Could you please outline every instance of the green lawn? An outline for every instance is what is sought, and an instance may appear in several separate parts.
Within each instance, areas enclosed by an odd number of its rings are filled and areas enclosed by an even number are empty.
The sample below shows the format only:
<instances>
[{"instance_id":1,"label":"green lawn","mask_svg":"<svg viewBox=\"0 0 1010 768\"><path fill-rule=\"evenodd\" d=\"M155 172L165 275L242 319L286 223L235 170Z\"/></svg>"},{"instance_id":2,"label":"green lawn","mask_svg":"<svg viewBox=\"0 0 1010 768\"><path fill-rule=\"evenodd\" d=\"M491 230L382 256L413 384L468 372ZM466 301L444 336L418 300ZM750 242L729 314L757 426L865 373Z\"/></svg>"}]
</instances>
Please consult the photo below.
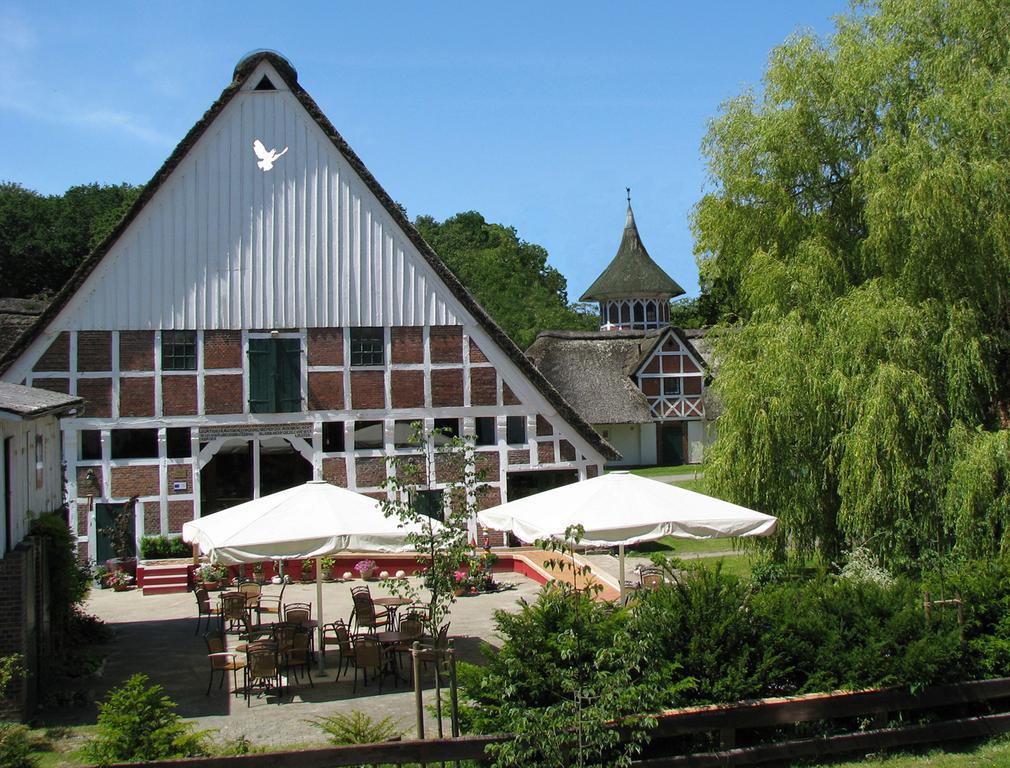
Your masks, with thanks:
<instances>
[{"instance_id":1,"label":"green lawn","mask_svg":"<svg viewBox=\"0 0 1010 768\"><path fill-rule=\"evenodd\" d=\"M1010 768L1010 741L1005 737L1000 737L974 747L965 747L963 751L953 751L957 748L946 751L935 750L924 754L898 754L891 756L846 762L831 763L832 768Z\"/></svg>"},{"instance_id":2,"label":"green lawn","mask_svg":"<svg viewBox=\"0 0 1010 768\"><path fill-rule=\"evenodd\" d=\"M628 470L633 474L645 477L649 477L679 475L691 475L699 472L703 469L700 464L689 465L682 465L646 467ZM607 473L615 470L606 470Z\"/></svg>"}]
</instances>

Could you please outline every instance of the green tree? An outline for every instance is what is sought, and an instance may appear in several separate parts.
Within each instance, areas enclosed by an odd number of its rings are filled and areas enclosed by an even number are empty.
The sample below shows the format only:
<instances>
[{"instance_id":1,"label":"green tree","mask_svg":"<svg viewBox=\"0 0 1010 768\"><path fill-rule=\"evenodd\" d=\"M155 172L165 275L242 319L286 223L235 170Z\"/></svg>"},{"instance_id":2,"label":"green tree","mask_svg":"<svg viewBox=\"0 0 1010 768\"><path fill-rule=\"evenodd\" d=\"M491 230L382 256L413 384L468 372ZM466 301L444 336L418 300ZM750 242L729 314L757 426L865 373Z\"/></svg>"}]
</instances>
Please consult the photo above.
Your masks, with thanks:
<instances>
[{"instance_id":1,"label":"green tree","mask_svg":"<svg viewBox=\"0 0 1010 768\"><path fill-rule=\"evenodd\" d=\"M521 349L528 347L539 332L547 329L592 330L599 326L595 307L568 303L566 279L559 271L547 264L548 253L543 247L521 240L514 228L488 222L476 211L462 212L440 223L430 216L418 216L414 224L425 239L470 292Z\"/></svg>"},{"instance_id":2,"label":"green tree","mask_svg":"<svg viewBox=\"0 0 1010 768\"><path fill-rule=\"evenodd\" d=\"M413 422L410 443L417 451L411 454L386 457L389 468L383 487L390 494L379 503L385 515L398 518L402 526L409 526L413 531L406 536L419 553L420 586L405 579L388 579L384 583L395 595L408 598L415 604L427 603L429 629L434 636L443 626L455 597L456 571L469 569L471 545L468 539L468 523L475 515L484 490L483 479L487 469L474 447L473 440L447 435L444 430L425 431L421 422Z\"/></svg>"},{"instance_id":3,"label":"green tree","mask_svg":"<svg viewBox=\"0 0 1010 768\"><path fill-rule=\"evenodd\" d=\"M15 183L0 183L0 297L22 297L51 294L59 290L81 262L115 226L143 189L128 184L112 185L87 184L71 187L62 195L44 196Z\"/></svg>"},{"instance_id":4,"label":"green tree","mask_svg":"<svg viewBox=\"0 0 1010 768\"><path fill-rule=\"evenodd\" d=\"M703 141L712 183L692 216L702 283L725 323L716 334L719 369L715 386L723 404L718 440L707 456L706 482L713 493L782 517L784 538L805 550L820 549L831 558L864 542L892 565L914 567L927 552L949 552L977 522L989 535L970 537L974 554L1003 547L1010 509L1004 504L1010 455L991 435L1007 426L1010 397L1010 93L1010 12L1005 4L975 0L878 0L857 4L827 40L797 34L771 53L762 94L747 93L726 103ZM970 499L956 487L969 473L964 460L985 454L985 470L973 473L976 495Z\"/></svg>"}]
</instances>

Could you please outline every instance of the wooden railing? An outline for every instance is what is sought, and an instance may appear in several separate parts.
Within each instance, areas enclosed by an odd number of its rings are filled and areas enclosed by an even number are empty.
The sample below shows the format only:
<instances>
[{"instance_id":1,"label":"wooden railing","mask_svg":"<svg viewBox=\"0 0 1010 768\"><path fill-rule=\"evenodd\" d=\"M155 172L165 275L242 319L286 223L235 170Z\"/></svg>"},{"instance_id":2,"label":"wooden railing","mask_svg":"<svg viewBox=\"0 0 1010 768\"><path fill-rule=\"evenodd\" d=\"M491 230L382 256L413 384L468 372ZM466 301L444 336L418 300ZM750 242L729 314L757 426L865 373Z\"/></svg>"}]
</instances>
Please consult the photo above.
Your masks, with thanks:
<instances>
[{"instance_id":1,"label":"wooden railing","mask_svg":"<svg viewBox=\"0 0 1010 768\"><path fill-rule=\"evenodd\" d=\"M1010 677L932 687L915 693L902 688L821 694L674 710L657 715L648 757L633 763L644 768L703 768L821 757L985 737L1010 732ZM465 736L452 739L410 740L285 752L123 764L111 768L269 768L325 768L354 765L401 765L407 763L437 763L467 760L484 761L486 745L509 740L509 735ZM782 740L743 747L735 746L738 732L846 718L873 719L873 729L801 739ZM1009 700L992 712L934 720L928 724L887 728L888 720L899 713L977 706L1002 699ZM678 737L710 733L718 734L719 751L685 754L663 754L664 742Z\"/></svg>"}]
</instances>

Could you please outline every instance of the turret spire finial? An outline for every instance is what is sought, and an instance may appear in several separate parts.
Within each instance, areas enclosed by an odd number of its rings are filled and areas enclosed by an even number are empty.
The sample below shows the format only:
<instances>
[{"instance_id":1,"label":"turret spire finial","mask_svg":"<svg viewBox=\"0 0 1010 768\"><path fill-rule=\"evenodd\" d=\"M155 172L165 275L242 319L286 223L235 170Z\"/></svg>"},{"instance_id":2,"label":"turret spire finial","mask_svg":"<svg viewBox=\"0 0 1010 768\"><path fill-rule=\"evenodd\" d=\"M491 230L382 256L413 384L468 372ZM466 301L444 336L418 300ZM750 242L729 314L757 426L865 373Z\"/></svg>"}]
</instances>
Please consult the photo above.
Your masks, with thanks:
<instances>
[{"instance_id":1,"label":"turret spire finial","mask_svg":"<svg viewBox=\"0 0 1010 768\"><path fill-rule=\"evenodd\" d=\"M630 187L626 187L627 196L627 200L629 207L631 200Z\"/></svg>"}]
</instances>

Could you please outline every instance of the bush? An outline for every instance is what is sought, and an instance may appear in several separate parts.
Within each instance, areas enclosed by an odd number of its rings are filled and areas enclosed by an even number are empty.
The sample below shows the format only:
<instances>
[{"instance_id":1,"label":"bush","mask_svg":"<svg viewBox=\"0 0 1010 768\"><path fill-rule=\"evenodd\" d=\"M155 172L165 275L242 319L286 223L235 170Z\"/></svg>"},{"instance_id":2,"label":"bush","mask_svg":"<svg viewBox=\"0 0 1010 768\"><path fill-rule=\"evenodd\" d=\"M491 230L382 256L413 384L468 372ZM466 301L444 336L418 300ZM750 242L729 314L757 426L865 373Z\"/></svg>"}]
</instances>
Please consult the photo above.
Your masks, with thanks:
<instances>
[{"instance_id":1,"label":"bush","mask_svg":"<svg viewBox=\"0 0 1010 768\"><path fill-rule=\"evenodd\" d=\"M92 578L88 567L78 563L76 541L62 515L56 512L42 515L33 520L30 533L46 542L47 550L47 576L50 587L50 608L54 634L60 639L64 639L74 607L82 603L88 594Z\"/></svg>"},{"instance_id":2,"label":"bush","mask_svg":"<svg viewBox=\"0 0 1010 768\"><path fill-rule=\"evenodd\" d=\"M183 541L181 537L158 536L143 537L140 542L140 550L142 559L175 558L184 558L192 556L192 546Z\"/></svg>"},{"instance_id":3,"label":"bush","mask_svg":"<svg viewBox=\"0 0 1010 768\"><path fill-rule=\"evenodd\" d=\"M20 724L0 722L0 765L4 768L34 768L38 763L38 759L33 753L33 747L28 728Z\"/></svg>"},{"instance_id":4,"label":"bush","mask_svg":"<svg viewBox=\"0 0 1010 768\"><path fill-rule=\"evenodd\" d=\"M355 711L349 715L339 713L332 716L315 718L307 721L326 732L329 741L335 745L366 744L387 741L399 735L398 723L389 716L374 722L370 716L359 711Z\"/></svg>"},{"instance_id":5,"label":"bush","mask_svg":"<svg viewBox=\"0 0 1010 768\"><path fill-rule=\"evenodd\" d=\"M176 705L164 693L160 685L148 686L147 675L135 674L122 687L111 691L105 703L99 703L98 736L86 745L83 752L86 758L100 764L112 762L139 760L147 761L178 757L193 757L207 754L204 732L192 732L192 726L184 723L174 711Z\"/></svg>"}]
</instances>

